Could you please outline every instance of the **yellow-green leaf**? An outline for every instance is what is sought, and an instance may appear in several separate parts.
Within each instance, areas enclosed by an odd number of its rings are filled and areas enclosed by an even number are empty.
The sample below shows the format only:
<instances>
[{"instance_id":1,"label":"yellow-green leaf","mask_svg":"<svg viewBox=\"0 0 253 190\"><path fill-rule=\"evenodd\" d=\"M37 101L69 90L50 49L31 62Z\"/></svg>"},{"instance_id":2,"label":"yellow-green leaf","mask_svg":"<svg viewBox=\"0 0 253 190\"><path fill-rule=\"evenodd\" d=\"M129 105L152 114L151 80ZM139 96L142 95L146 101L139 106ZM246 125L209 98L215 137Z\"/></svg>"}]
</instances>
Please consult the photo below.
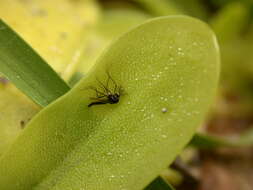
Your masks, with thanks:
<instances>
[{"instance_id":1,"label":"yellow-green leaf","mask_svg":"<svg viewBox=\"0 0 253 190\"><path fill-rule=\"evenodd\" d=\"M125 34L117 40L105 51L91 70L72 90L52 104L43 109L30 123L8 151L0 159L0 189L32 190L66 190L75 189L114 190L123 189L140 190L150 183L160 172L172 162L177 155L189 141L200 124L215 94L219 71L219 52L215 36L206 24L193 18L181 16L163 17L148 21ZM86 88L92 86L99 88L98 80L105 84L108 77L106 71L110 72L112 77L117 84L122 86L125 92L117 104L107 104L88 107L95 92ZM111 80L109 89L113 90L114 86Z\"/></svg>"},{"instance_id":2,"label":"yellow-green leaf","mask_svg":"<svg viewBox=\"0 0 253 190\"><path fill-rule=\"evenodd\" d=\"M0 137L1 141L0 142L0 155L6 150L7 150L14 140L20 133L32 117L40 110L39 106L35 105L30 99L23 94L15 87L11 83L7 82L6 84L1 84L0 82L0 100L1 98L0 107L0 132L1 130Z\"/></svg>"}]
</instances>

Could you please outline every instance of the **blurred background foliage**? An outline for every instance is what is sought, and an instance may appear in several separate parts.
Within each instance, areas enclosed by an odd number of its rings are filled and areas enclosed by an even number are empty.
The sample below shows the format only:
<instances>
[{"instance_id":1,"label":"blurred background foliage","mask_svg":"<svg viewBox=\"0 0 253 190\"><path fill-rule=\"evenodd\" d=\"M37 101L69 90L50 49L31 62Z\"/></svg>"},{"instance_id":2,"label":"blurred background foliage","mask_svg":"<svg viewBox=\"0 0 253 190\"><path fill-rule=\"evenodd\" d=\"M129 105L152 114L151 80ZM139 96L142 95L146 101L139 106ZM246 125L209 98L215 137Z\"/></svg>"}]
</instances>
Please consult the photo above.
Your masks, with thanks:
<instances>
[{"instance_id":1,"label":"blurred background foliage","mask_svg":"<svg viewBox=\"0 0 253 190\"><path fill-rule=\"evenodd\" d=\"M253 2L249 0L53 0L1 0L0 5L0 17L30 44L59 74L62 78L72 86L83 76L87 73L106 46L123 33L150 18L159 16L184 14L198 18L208 23L215 32L220 46L222 67L220 84L216 102L202 127L201 132L222 137L229 137L231 141L241 140L240 134L250 129L253 123ZM176 185L178 189L197 189L204 190L215 189L244 190L253 189L253 166L252 162L253 154L252 147L226 148L227 143L223 143L225 148L210 140L212 150L203 148L203 141L195 141L194 148L190 147L185 150L177 161L173 164L171 168L162 174L163 178ZM10 82L0 75L0 95L1 99L0 106L0 127L1 133L0 154L7 149L29 121L41 108L26 97L13 86ZM252 138L253 131L249 130L247 137Z\"/></svg>"}]
</instances>

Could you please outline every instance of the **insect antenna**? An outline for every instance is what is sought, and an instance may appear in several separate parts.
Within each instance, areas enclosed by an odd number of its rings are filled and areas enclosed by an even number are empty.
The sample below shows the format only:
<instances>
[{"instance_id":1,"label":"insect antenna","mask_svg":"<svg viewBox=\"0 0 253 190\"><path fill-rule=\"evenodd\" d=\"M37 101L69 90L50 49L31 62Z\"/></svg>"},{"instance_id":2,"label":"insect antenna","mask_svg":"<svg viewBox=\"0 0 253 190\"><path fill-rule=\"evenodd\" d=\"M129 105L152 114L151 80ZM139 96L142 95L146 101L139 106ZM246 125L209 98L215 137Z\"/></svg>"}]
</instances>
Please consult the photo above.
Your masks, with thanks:
<instances>
[{"instance_id":1,"label":"insect antenna","mask_svg":"<svg viewBox=\"0 0 253 190\"><path fill-rule=\"evenodd\" d=\"M108 88L108 87L104 85L101 81L98 80L98 78L96 78L97 81L104 90L108 96L108 94L111 94L111 92Z\"/></svg>"},{"instance_id":2,"label":"insect antenna","mask_svg":"<svg viewBox=\"0 0 253 190\"><path fill-rule=\"evenodd\" d=\"M106 94L105 93L98 90L96 90L98 89L92 86L88 86L90 87L87 87L81 90L93 90L97 93L96 94L98 97L103 96L104 97L108 95Z\"/></svg>"}]
</instances>

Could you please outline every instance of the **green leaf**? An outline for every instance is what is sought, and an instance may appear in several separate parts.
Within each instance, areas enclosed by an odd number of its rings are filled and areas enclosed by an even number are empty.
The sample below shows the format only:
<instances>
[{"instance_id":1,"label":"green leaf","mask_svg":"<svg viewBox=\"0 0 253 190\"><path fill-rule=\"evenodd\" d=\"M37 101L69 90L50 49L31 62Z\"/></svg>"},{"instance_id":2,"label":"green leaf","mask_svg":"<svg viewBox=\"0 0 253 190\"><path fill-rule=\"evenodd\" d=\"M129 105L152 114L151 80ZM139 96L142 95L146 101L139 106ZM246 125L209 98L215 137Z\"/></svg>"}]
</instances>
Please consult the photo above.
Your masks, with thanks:
<instances>
[{"instance_id":1,"label":"green leaf","mask_svg":"<svg viewBox=\"0 0 253 190\"><path fill-rule=\"evenodd\" d=\"M151 0L132 0L135 1L145 8L148 11L155 16L164 16L169 15L182 14L182 11L178 10L178 6L177 8L176 3L171 0L155 0L157 1Z\"/></svg>"},{"instance_id":2,"label":"green leaf","mask_svg":"<svg viewBox=\"0 0 253 190\"><path fill-rule=\"evenodd\" d=\"M81 58L83 50L86 46L88 37L89 37L91 29L95 26L98 19L99 9L96 2L91 0L80 1L60 0L39 0L27 2L28 1L10 0L1 1L0 10L0 18L4 20L6 24L12 28L18 34L57 72L61 75L63 79L68 80L76 70ZM62 20L64 17L64 23Z\"/></svg>"},{"instance_id":3,"label":"green leaf","mask_svg":"<svg viewBox=\"0 0 253 190\"><path fill-rule=\"evenodd\" d=\"M249 21L249 9L243 3L239 2L234 2L224 7L218 14L214 16L210 22L211 25L217 36L219 41L224 43L225 42L229 42L233 40L238 38L244 30Z\"/></svg>"},{"instance_id":4,"label":"green leaf","mask_svg":"<svg viewBox=\"0 0 253 190\"><path fill-rule=\"evenodd\" d=\"M97 25L91 36L88 41L87 46L84 52L81 60L82 62L79 66L79 71L85 73L94 65L95 61L103 51L111 42L114 38L115 39L125 32L143 22L150 17L142 12L130 9L126 9L120 8L122 9L113 9L104 11L101 20Z\"/></svg>"},{"instance_id":5,"label":"green leaf","mask_svg":"<svg viewBox=\"0 0 253 190\"><path fill-rule=\"evenodd\" d=\"M172 16L150 20L126 33L115 41L101 56L87 75L69 92L42 110L30 123L8 151L0 159L0 189L11 190L11 189L26 190L32 189L42 190L97 189L115 190L122 189L141 190L164 169L170 164L190 140L203 119L214 97L218 81L219 69L219 52L215 36L206 24L193 18L182 16ZM109 71L115 82L123 88L125 93L121 95L120 100L117 104L106 104L87 107L93 101L89 98L96 96L95 92L86 88L91 86L102 89L98 80L105 84L108 78L107 71ZM114 83L110 80L109 90L114 90Z\"/></svg>"},{"instance_id":6,"label":"green leaf","mask_svg":"<svg viewBox=\"0 0 253 190\"><path fill-rule=\"evenodd\" d=\"M160 177L158 177L153 181L151 181L153 182L149 184L144 190L174 190L174 188L166 182Z\"/></svg>"},{"instance_id":7,"label":"green leaf","mask_svg":"<svg viewBox=\"0 0 253 190\"><path fill-rule=\"evenodd\" d=\"M0 19L0 72L3 74L21 90L35 102L42 106L46 106L57 98L66 93L70 89L67 85L37 53L27 44L11 29Z\"/></svg>"},{"instance_id":8,"label":"green leaf","mask_svg":"<svg viewBox=\"0 0 253 190\"><path fill-rule=\"evenodd\" d=\"M101 21L98 24L95 32L102 38L110 40L117 37L135 26L136 26L149 18L151 18L151 16L143 12L132 9L126 9L120 8L122 9L110 9L103 12L103 17Z\"/></svg>"},{"instance_id":9,"label":"green leaf","mask_svg":"<svg viewBox=\"0 0 253 190\"><path fill-rule=\"evenodd\" d=\"M34 1L27 3L26 1L8 0L0 2L0 16L7 24L11 28L21 36L32 48L36 50L55 71L60 74L62 78L66 80L70 78L80 62L83 50L87 43L87 39L91 30L90 30L97 20L98 9L95 1L84 1L54 0ZM33 102L21 92L14 87L9 81L7 84L1 85L0 83L0 97L1 101L0 106L1 113L0 120L0 154L2 154L12 143L21 132L25 126L31 119L41 108ZM38 85L35 90L43 86ZM76 21L77 16L80 22ZM55 86L55 92L58 86ZM47 105L42 102L43 106ZM64 18L64 22L62 22L62 18ZM51 91L47 93L51 95Z\"/></svg>"},{"instance_id":10,"label":"green leaf","mask_svg":"<svg viewBox=\"0 0 253 190\"><path fill-rule=\"evenodd\" d=\"M252 63L250 58L251 50L248 44L250 44L250 40L247 37L246 30L250 22L250 14L249 7L240 1L236 1L227 5L222 9L211 19L210 23L216 34L221 48L221 58L222 68L221 77L222 87L224 87L227 93L237 95L244 101L252 97L251 86L251 81L252 71L251 67ZM249 105L249 102L245 103ZM237 50L240 49L240 51Z\"/></svg>"},{"instance_id":11,"label":"green leaf","mask_svg":"<svg viewBox=\"0 0 253 190\"><path fill-rule=\"evenodd\" d=\"M198 148L210 149L214 148L225 147L235 147L248 146L252 146L253 144L253 129L251 129L241 134L240 136L236 137L230 137L232 138L224 137L220 137L211 135L203 134L199 134L197 133L193 138L190 143L190 145L192 145Z\"/></svg>"},{"instance_id":12,"label":"green leaf","mask_svg":"<svg viewBox=\"0 0 253 190\"><path fill-rule=\"evenodd\" d=\"M17 89L10 82L2 83L1 84L1 79L3 80L4 79L0 77L0 111L1 109L0 118L0 155L6 150L7 150L16 138L21 132L25 126L34 115L40 110L39 106L35 105L32 101L21 92Z\"/></svg>"},{"instance_id":13,"label":"green leaf","mask_svg":"<svg viewBox=\"0 0 253 190\"><path fill-rule=\"evenodd\" d=\"M206 3L198 0L173 0L174 2L180 10L182 10L185 14L199 18L201 18L205 20L207 20L208 14L207 6L204 4Z\"/></svg>"}]
</instances>

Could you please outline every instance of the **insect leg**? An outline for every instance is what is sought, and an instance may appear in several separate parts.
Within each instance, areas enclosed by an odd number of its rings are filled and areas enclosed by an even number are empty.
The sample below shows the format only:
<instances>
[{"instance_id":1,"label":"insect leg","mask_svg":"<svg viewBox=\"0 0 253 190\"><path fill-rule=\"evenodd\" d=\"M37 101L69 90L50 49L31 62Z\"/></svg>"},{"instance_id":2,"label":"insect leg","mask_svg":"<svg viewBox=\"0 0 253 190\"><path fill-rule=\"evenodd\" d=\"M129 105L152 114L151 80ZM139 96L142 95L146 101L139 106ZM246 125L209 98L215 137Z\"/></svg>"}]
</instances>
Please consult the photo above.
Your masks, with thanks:
<instances>
[{"instance_id":1,"label":"insect leg","mask_svg":"<svg viewBox=\"0 0 253 190\"><path fill-rule=\"evenodd\" d=\"M104 96L108 96L106 94L98 90L94 87L90 86L92 87L88 87L91 89L95 91L97 96L99 97L99 96L103 95Z\"/></svg>"},{"instance_id":2,"label":"insect leg","mask_svg":"<svg viewBox=\"0 0 253 190\"><path fill-rule=\"evenodd\" d=\"M114 81L109 72L110 71L106 71L108 76L108 81L109 79L113 82L114 86L114 92L115 94L118 87L117 83Z\"/></svg>"},{"instance_id":3,"label":"insect leg","mask_svg":"<svg viewBox=\"0 0 253 190\"><path fill-rule=\"evenodd\" d=\"M90 97L91 101L92 100L102 101L101 98L108 97L104 95L100 96L94 97Z\"/></svg>"},{"instance_id":4,"label":"insect leg","mask_svg":"<svg viewBox=\"0 0 253 190\"><path fill-rule=\"evenodd\" d=\"M97 80L100 85L105 91L107 95L112 93L110 91L101 81L100 82L97 78Z\"/></svg>"}]
</instances>

